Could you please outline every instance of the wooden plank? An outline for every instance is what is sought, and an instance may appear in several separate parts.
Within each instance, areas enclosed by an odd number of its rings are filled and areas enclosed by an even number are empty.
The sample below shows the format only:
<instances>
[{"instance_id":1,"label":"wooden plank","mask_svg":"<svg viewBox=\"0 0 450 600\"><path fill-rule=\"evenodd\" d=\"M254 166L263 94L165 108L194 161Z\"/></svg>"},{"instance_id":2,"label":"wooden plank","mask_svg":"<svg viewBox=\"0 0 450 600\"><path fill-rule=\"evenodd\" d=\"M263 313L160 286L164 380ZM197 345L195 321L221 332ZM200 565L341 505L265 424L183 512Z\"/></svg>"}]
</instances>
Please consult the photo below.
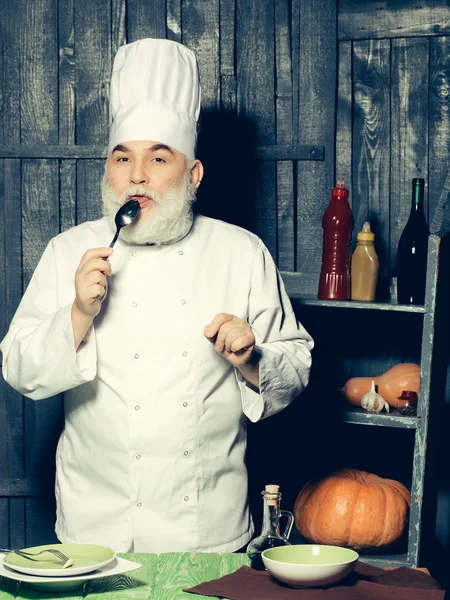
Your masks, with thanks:
<instances>
[{"instance_id":1,"label":"wooden plank","mask_svg":"<svg viewBox=\"0 0 450 600\"><path fill-rule=\"evenodd\" d=\"M290 10L289 0L278 0L275 4L275 15L276 93L276 138L277 144L293 144L293 118L292 56ZM277 164L277 233L278 244L277 251L277 262L280 269L295 270L296 247L295 242L294 167L293 162L281 161Z\"/></svg>"},{"instance_id":2,"label":"wooden plank","mask_svg":"<svg viewBox=\"0 0 450 600\"><path fill-rule=\"evenodd\" d=\"M236 51L235 46L236 7L235 0L220 0L219 11L220 20L219 31L220 36L219 40L220 62L220 106L222 111L236 112L236 83L235 60Z\"/></svg>"},{"instance_id":3,"label":"wooden plank","mask_svg":"<svg viewBox=\"0 0 450 600\"><path fill-rule=\"evenodd\" d=\"M219 0L184 0L183 4L182 37L183 44L195 52L198 61L202 91L202 110L217 110L220 103L219 43Z\"/></svg>"},{"instance_id":4,"label":"wooden plank","mask_svg":"<svg viewBox=\"0 0 450 600\"><path fill-rule=\"evenodd\" d=\"M20 119L22 96L22 88L17 83L17 75L20 71L21 45L20 47L22 20L17 18L18 11L21 15L22 0L16 3L5 3L2 7L2 23L4 30L8 32L8 36L1 36L2 57L0 103L0 122L2 126L0 132L0 143L14 144L20 142Z\"/></svg>"},{"instance_id":5,"label":"wooden plank","mask_svg":"<svg viewBox=\"0 0 450 600\"><path fill-rule=\"evenodd\" d=\"M58 543L58 539L55 532L55 526L56 504L54 492L54 485L49 485L45 496L29 498L25 498L26 522L26 546L29 547L44 544Z\"/></svg>"},{"instance_id":6,"label":"wooden plank","mask_svg":"<svg viewBox=\"0 0 450 600\"><path fill-rule=\"evenodd\" d=\"M2 144L0 147L0 158L28 158L41 159L45 158L54 159L83 159L106 158L107 154L106 145L60 145L56 146L52 145L35 145L29 146L18 144Z\"/></svg>"},{"instance_id":7,"label":"wooden plank","mask_svg":"<svg viewBox=\"0 0 450 600\"><path fill-rule=\"evenodd\" d=\"M76 220L77 224L102 217L102 206L100 186L104 171L104 160L86 160L79 163L77 167L77 207ZM110 242L105 240L107 246Z\"/></svg>"},{"instance_id":8,"label":"wooden plank","mask_svg":"<svg viewBox=\"0 0 450 600\"><path fill-rule=\"evenodd\" d=\"M236 51L237 73L237 111L242 124L241 134L248 137L243 143L243 147L254 144L269 145L274 143L276 134L275 127L275 104L274 89L275 85L274 12L273 2L261 3L254 0L250 1L236 0ZM252 187L244 201L251 219L248 224L251 229L261 237L274 257L277 251L276 228L276 166L270 163L258 169L250 163L246 175Z\"/></svg>"},{"instance_id":9,"label":"wooden plank","mask_svg":"<svg viewBox=\"0 0 450 600\"><path fill-rule=\"evenodd\" d=\"M0 483L0 497L19 497L42 496L50 494L52 495L55 493L51 487L51 482L46 472L47 479L27 477L28 478L17 478L13 479L5 478L1 478Z\"/></svg>"},{"instance_id":10,"label":"wooden plank","mask_svg":"<svg viewBox=\"0 0 450 600\"><path fill-rule=\"evenodd\" d=\"M181 0L166 0L166 8L167 30L167 39L181 43L182 42L181 19Z\"/></svg>"},{"instance_id":11,"label":"wooden plank","mask_svg":"<svg viewBox=\"0 0 450 600\"><path fill-rule=\"evenodd\" d=\"M355 221L353 240L365 221L369 220L376 237L376 248L380 264L379 275L384 278L389 272L389 176L390 152L390 41L357 42L353 43L353 94L354 100L352 198L352 208ZM379 294L384 298L389 290L378 290Z\"/></svg>"},{"instance_id":12,"label":"wooden plank","mask_svg":"<svg viewBox=\"0 0 450 600\"><path fill-rule=\"evenodd\" d=\"M21 179L21 165L19 160L4 160L4 187L5 191L4 214L4 240L7 251L7 258L5 266L6 300L4 307L5 321L4 326L8 326L20 301L22 293L22 258L21 207L20 189L17 184ZM1 395L6 406L7 446L7 469L8 477L17 478L24 477L24 455L23 400L21 396L8 385L2 383ZM25 521L24 504L23 499L10 499L9 504L9 543L23 544L25 538L24 533L24 525Z\"/></svg>"},{"instance_id":13,"label":"wooden plank","mask_svg":"<svg viewBox=\"0 0 450 600\"><path fill-rule=\"evenodd\" d=\"M112 65L111 48L111 9L110 2L87 2L83 0L75 0L75 40L76 52L75 73L76 97L76 141L80 144L99 143L107 145L109 125L109 85Z\"/></svg>"},{"instance_id":14,"label":"wooden plank","mask_svg":"<svg viewBox=\"0 0 450 600\"><path fill-rule=\"evenodd\" d=\"M293 145L297 147L300 143L299 116L300 116L299 103L300 83L299 79L300 67L300 5L303 0L291 0L291 49L292 71L292 88L293 104L292 127L293 128L292 135Z\"/></svg>"},{"instance_id":15,"label":"wooden plank","mask_svg":"<svg viewBox=\"0 0 450 600\"><path fill-rule=\"evenodd\" d=\"M23 288L27 286L41 256L52 236L59 234L59 195L58 162L54 160L24 160L22 167L22 225L23 279Z\"/></svg>"},{"instance_id":16,"label":"wooden plank","mask_svg":"<svg viewBox=\"0 0 450 600\"><path fill-rule=\"evenodd\" d=\"M335 137L336 91L337 79L336 60L337 46L335 36L329 34L337 29L337 3L332 1L324 3L319 0L303 0L300 4L300 72L293 75L299 79L299 139L302 144L320 144L325 146L325 161L321 163L299 163L297 171L297 270L320 271L323 233L321 222L322 216L329 202L331 190L335 183Z\"/></svg>"},{"instance_id":17,"label":"wooden plank","mask_svg":"<svg viewBox=\"0 0 450 600\"><path fill-rule=\"evenodd\" d=\"M57 160L23 160L22 176L23 205L22 212L23 247L23 268L24 286L27 284L50 238L58 234L60 230L59 181L59 165ZM26 399L24 403L23 442L27 477L37 478L43 475L50 478L54 472L56 439L62 428L62 401L59 397L52 401L36 402ZM25 543L29 540L36 540L36 536L50 519L54 520L54 512L47 501L37 500L26 500L24 508L26 517L25 536ZM41 513L40 520L35 519L36 511ZM67 198L63 197L63 206ZM45 535L40 540L48 539Z\"/></svg>"},{"instance_id":18,"label":"wooden plank","mask_svg":"<svg viewBox=\"0 0 450 600\"><path fill-rule=\"evenodd\" d=\"M22 91L21 104L21 142L26 143L58 143L58 92L57 88L58 74L57 7L56 0L36 0L36 2L26 2L26 10L20 15L23 22L23 30L27 34L22 36L22 44L21 57L23 67L20 71L20 83Z\"/></svg>"},{"instance_id":19,"label":"wooden plank","mask_svg":"<svg viewBox=\"0 0 450 600\"><path fill-rule=\"evenodd\" d=\"M4 176L4 161L0 159L0 205L1 209L0 242L0 281L6 283L0 287L0 339L3 339L8 327L6 315L6 291L7 287L6 266L6 225L5 210L6 204L5 199ZM0 484L8 475L8 466L7 437L8 430L7 415L7 407L5 390L6 385L0 372ZM4 544L8 545L9 515L9 505L8 500L4 498L0 498L0 547ZM2 59L3 53L0 51L0 78L3 73L2 64ZM2 356L0 352L0 364L1 366Z\"/></svg>"},{"instance_id":20,"label":"wooden plank","mask_svg":"<svg viewBox=\"0 0 450 600\"><path fill-rule=\"evenodd\" d=\"M434 211L432 218L430 218L430 232L435 233L441 236L444 236L448 234L450 230L450 168L447 171L447 177L442 188L438 201L438 203ZM433 148L431 144L430 151L430 155ZM430 193L429 198L430 200Z\"/></svg>"},{"instance_id":21,"label":"wooden plank","mask_svg":"<svg viewBox=\"0 0 450 600\"><path fill-rule=\"evenodd\" d=\"M59 81L58 89L59 99L59 143L71 145L75 144L75 75L74 4L74 0L58 0L58 34L59 56L59 69L58 73Z\"/></svg>"},{"instance_id":22,"label":"wooden plank","mask_svg":"<svg viewBox=\"0 0 450 600\"><path fill-rule=\"evenodd\" d=\"M0 308L0 334L2 339L20 299L22 288L21 269L20 190L17 184L20 180L20 161L3 160L1 166L1 200L2 223L0 230L2 253L1 281L5 283L2 287L3 293ZM21 43L23 20L17 18L17 14L22 14L23 1L9 2L2 7L2 25L9 35L7 37L1 36L2 62L0 73L1 90L0 115L0 142L4 144L20 144L20 110L22 98L22 88L17 83L17 74L20 73ZM16 437L9 439L9 418L15 423L22 410L22 399L4 381L0 374L0 415L4 430L0 444L0 480L11 472L8 457L9 446L13 448L17 441ZM14 541L23 542L24 523L23 500L11 501L7 499L0 499L0 539L9 544ZM22 476L23 462L16 466L13 459L12 467L17 470L16 476ZM11 533L10 523L14 524Z\"/></svg>"},{"instance_id":23,"label":"wooden plank","mask_svg":"<svg viewBox=\"0 0 450 600\"><path fill-rule=\"evenodd\" d=\"M54 530L56 509L55 504L54 487L55 457L57 443L64 424L64 414L62 394L41 402L35 402L28 399L25 400L25 419L26 475L40 492L31 497L27 494L25 498L26 527L25 534L27 545L32 545L56 541Z\"/></svg>"},{"instance_id":24,"label":"wooden plank","mask_svg":"<svg viewBox=\"0 0 450 600\"><path fill-rule=\"evenodd\" d=\"M421 38L392 40L391 65L391 182L390 244L391 250L390 256L391 268L396 264L398 242L409 215L411 204L411 190L412 178L421 177L428 181L428 95L429 84L428 73L429 65L428 40ZM425 189L425 216L428 211L428 193Z\"/></svg>"},{"instance_id":25,"label":"wooden plank","mask_svg":"<svg viewBox=\"0 0 450 600\"><path fill-rule=\"evenodd\" d=\"M220 72L221 76L230 76L235 77L235 54L236 56L235 41L236 13L236 0L220 0L219 4L220 8L219 14L220 20L220 26L219 30L220 36L219 42L220 52Z\"/></svg>"},{"instance_id":26,"label":"wooden plank","mask_svg":"<svg viewBox=\"0 0 450 600\"><path fill-rule=\"evenodd\" d=\"M60 231L64 231L76 225L76 207L77 203L76 198L76 180L77 166L75 160L61 160L59 167L59 195L60 217Z\"/></svg>"},{"instance_id":27,"label":"wooden plank","mask_svg":"<svg viewBox=\"0 0 450 600\"><path fill-rule=\"evenodd\" d=\"M0 158L32 158L41 159L45 158L56 159L105 159L107 155L106 146L88 145L72 145L64 146L38 145L40 146L8 145L0 145ZM246 152L250 153L252 158L259 160L275 161L280 160L324 160L324 147L316 145L294 145L274 144L272 145L266 145L247 147ZM221 115L223 121L227 121L225 115Z\"/></svg>"},{"instance_id":28,"label":"wooden plank","mask_svg":"<svg viewBox=\"0 0 450 600\"><path fill-rule=\"evenodd\" d=\"M0 498L0 546L5 548L10 547L9 544L9 502L7 498Z\"/></svg>"},{"instance_id":29,"label":"wooden plank","mask_svg":"<svg viewBox=\"0 0 450 600\"><path fill-rule=\"evenodd\" d=\"M26 477L36 481L44 479L41 485L45 491L50 481L50 491L55 469L55 456L57 443L64 424L64 410L61 396L56 396L41 402L36 402L25 398L26 464Z\"/></svg>"},{"instance_id":30,"label":"wooden plank","mask_svg":"<svg viewBox=\"0 0 450 600\"><path fill-rule=\"evenodd\" d=\"M339 0L339 10L338 33L339 40L376 39L385 38L445 35L450 33L450 8L448 0L424 0L414 3L409 0L381 0L377 1L357 0Z\"/></svg>"},{"instance_id":31,"label":"wooden plank","mask_svg":"<svg viewBox=\"0 0 450 600\"><path fill-rule=\"evenodd\" d=\"M113 60L119 48L127 42L126 22L127 8L126 0L111 0L111 58ZM111 71L112 69L112 63L111 65Z\"/></svg>"},{"instance_id":32,"label":"wooden plank","mask_svg":"<svg viewBox=\"0 0 450 600\"><path fill-rule=\"evenodd\" d=\"M450 205L450 105L449 85L450 81L450 37L444 38L431 38L430 43L430 52L429 137L429 214L432 231L438 231L443 235L450 227L450 219L448 213ZM446 207L446 212L444 217L444 207ZM431 222L436 217L435 223Z\"/></svg>"},{"instance_id":33,"label":"wooden plank","mask_svg":"<svg viewBox=\"0 0 450 600\"><path fill-rule=\"evenodd\" d=\"M126 34L128 43L144 38L166 38L166 9L165 2L160 0L152 0L144 2L141 0L127 0L126 5Z\"/></svg>"},{"instance_id":34,"label":"wooden plank","mask_svg":"<svg viewBox=\"0 0 450 600\"><path fill-rule=\"evenodd\" d=\"M351 206L353 201L352 184L352 161L353 149L352 145L353 113L352 65L352 42L340 42L338 46L338 90L336 136L336 173L337 177L343 177L345 182L346 187L349 191L349 202Z\"/></svg>"},{"instance_id":35,"label":"wooden plank","mask_svg":"<svg viewBox=\"0 0 450 600\"><path fill-rule=\"evenodd\" d=\"M441 403L442 394L444 390L441 390L440 398L432 397L431 392L432 376L439 380L439 372L432 369L440 359L439 352L432 352L435 333L436 302L439 265L438 261L440 246L440 239L436 236L430 236L428 248L426 298L426 303L429 309L424 317L423 330L423 337L426 341L422 348L420 364L421 368L420 389L417 413L419 418L414 447L413 478L411 490L412 502L409 520L410 524L410 533L408 541L408 553L411 557L412 563L416 566L419 561L422 534L426 532L423 529L425 489L425 476L427 480L427 496L436 498L435 493L433 482L435 471L432 464L427 469L427 458L431 456L434 443L431 439L427 442L427 435L430 430L429 421L434 408L436 412L436 402Z\"/></svg>"}]
</instances>

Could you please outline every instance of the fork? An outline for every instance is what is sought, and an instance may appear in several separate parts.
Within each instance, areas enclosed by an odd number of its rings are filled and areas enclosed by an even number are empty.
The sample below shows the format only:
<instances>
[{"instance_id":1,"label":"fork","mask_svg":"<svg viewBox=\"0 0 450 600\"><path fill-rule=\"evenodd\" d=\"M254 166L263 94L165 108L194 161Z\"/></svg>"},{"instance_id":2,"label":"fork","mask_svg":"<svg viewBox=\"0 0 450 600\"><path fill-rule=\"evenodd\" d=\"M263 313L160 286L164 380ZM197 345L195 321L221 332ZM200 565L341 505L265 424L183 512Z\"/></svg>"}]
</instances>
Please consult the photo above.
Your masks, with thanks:
<instances>
[{"instance_id":1,"label":"fork","mask_svg":"<svg viewBox=\"0 0 450 600\"><path fill-rule=\"evenodd\" d=\"M38 556L46 552L52 554L62 561L64 569L73 565L73 560L68 557L60 551L56 549L46 549L39 551L35 553L32 553L17 549L0 548L0 552L10 552L15 553L26 558L33 558Z\"/></svg>"}]
</instances>

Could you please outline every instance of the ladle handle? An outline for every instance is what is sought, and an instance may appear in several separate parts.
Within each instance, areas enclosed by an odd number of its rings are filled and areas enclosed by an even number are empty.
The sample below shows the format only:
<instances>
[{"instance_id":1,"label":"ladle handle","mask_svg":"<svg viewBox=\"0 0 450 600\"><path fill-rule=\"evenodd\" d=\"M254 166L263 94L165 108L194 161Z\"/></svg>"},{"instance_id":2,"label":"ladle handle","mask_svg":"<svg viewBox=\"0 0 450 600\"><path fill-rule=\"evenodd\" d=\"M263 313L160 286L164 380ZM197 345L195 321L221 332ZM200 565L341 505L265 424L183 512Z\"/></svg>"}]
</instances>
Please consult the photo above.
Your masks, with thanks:
<instances>
[{"instance_id":1,"label":"ladle handle","mask_svg":"<svg viewBox=\"0 0 450 600\"><path fill-rule=\"evenodd\" d=\"M119 235L120 229L121 228L117 228L116 232L109 246L111 248L113 247L117 240ZM107 257L103 257L103 260L107 261Z\"/></svg>"}]
</instances>

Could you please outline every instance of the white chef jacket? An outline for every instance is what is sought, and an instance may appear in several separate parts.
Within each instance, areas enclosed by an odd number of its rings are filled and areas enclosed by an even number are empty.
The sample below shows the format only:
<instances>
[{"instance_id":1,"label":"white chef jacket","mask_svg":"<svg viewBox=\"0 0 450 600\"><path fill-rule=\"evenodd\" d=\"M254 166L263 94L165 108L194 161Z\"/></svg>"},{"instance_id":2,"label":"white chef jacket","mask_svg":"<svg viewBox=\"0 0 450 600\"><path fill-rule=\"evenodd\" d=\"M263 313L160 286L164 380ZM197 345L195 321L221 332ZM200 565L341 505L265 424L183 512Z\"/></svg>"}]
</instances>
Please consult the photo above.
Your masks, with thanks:
<instances>
[{"instance_id":1,"label":"white chef jacket","mask_svg":"<svg viewBox=\"0 0 450 600\"><path fill-rule=\"evenodd\" d=\"M50 240L2 343L4 377L17 391L36 401L64 391L65 425L58 444L56 460L57 537L63 542L103 544L124 553L132 548L138 552L194 551L233 552L247 543L254 532L247 499L246 444L246 418L254 422L283 410L305 387L310 372L312 339L297 321L274 262L260 239L244 229L199 215L188 235L174 244L159 246L134 246L119 240L110 259L112 274L108 279L108 295L83 344L75 351L70 312L75 297L74 274L86 249L107 246L113 233L107 219L84 223ZM203 327L222 311L245 319L253 329L260 358L260 393L255 393L203 335Z\"/></svg>"}]
</instances>

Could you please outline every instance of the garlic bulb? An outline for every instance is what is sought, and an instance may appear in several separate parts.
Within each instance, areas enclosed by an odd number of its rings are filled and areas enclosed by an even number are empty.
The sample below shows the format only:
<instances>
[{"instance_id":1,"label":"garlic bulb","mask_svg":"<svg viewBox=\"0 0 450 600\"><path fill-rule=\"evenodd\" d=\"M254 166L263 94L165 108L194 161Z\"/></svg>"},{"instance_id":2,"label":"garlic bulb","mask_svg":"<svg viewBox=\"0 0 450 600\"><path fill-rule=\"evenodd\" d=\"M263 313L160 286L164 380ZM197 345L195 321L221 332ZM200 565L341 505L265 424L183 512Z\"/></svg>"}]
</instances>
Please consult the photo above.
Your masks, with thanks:
<instances>
[{"instance_id":1,"label":"garlic bulb","mask_svg":"<svg viewBox=\"0 0 450 600\"><path fill-rule=\"evenodd\" d=\"M385 407L387 412L389 412L389 405L383 397L375 391L375 384L373 379L371 382L371 390L364 395L361 400L361 407L370 412L381 412Z\"/></svg>"}]
</instances>

